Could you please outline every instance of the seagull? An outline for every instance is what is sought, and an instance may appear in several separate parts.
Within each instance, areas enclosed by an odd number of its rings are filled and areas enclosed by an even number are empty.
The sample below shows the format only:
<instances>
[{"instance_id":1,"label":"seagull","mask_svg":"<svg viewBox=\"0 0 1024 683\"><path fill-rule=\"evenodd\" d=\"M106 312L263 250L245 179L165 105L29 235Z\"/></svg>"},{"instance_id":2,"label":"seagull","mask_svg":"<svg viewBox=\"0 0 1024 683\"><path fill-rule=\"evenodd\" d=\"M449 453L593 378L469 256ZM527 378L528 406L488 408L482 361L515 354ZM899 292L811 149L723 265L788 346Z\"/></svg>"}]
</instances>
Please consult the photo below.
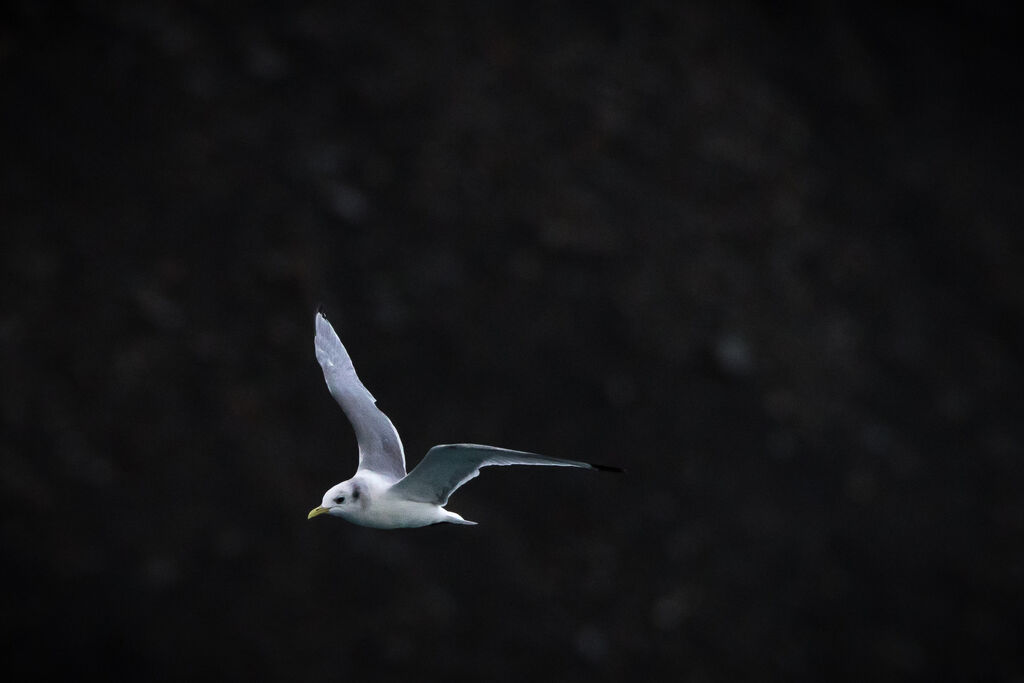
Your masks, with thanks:
<instances>
[{"instance_id":1,"label":"seagull","mask_svg":"<svg viewBox=\"0 0 1024 683\"><path fill-rule=\"evenodd\" d=\"M623 472L620 468L549 457L527 452L474 444L450 444L433 446L414 469L407 474L403 445L396 429L390 420L376 405L376 400L358 378L350 356L321 309L315 316L315 355L322 368L328 389L353 425L358 445L358 466L355 476L328 489L320 505L309 512L308 519L327 514L361 526L384 529L421 527L441 523L468 525L476 524L445 508L451 493L479 474L481 467L503 465L530 465L571 467L602 471Z\"/></svg>"}]
</instances>

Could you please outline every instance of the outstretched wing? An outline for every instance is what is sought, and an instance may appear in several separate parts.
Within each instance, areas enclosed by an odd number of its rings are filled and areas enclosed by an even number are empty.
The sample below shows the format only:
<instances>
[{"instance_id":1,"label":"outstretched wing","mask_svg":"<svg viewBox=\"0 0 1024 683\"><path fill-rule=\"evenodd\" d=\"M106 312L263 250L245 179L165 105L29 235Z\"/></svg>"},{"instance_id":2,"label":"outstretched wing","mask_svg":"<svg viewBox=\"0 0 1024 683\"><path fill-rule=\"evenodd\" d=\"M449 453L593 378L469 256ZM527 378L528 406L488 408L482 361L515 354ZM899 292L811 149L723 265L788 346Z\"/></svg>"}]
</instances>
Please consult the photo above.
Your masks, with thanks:
<instances>
[{"instance_id":1,"label":"outstretched wing","mask_svg":"<svg viewBox=\"0 0 1024 683\"><path fill-rule=\"evenodd\" d=\"M375 399L358 378L350 357L333 328L322 313L318 311L315 322L315 347L316 357L322 368L329 391L341 407L354 428L359 448L359 470L370 470L394 480L401 479L406 473L403 447L396 429L387 416L377 408Z\"/></svg>"},{"instance_id":2,"label":"outstretched wing","mask_svg":"<svg viewBox=\"0 0 1024 683\"><path fill-rule=\"evenodd\" d=\"M391 491L407 499L441 505L446 504L450 495L469 480L477 476L481 467L500 465L529 465L575 467L595 470L623 471L617 468L576 461L553 458L526 452L504 449L491 446L468 444L437 445L430 449L423 459L404 479L393 485Z\"/></svg>"}]
</instances>

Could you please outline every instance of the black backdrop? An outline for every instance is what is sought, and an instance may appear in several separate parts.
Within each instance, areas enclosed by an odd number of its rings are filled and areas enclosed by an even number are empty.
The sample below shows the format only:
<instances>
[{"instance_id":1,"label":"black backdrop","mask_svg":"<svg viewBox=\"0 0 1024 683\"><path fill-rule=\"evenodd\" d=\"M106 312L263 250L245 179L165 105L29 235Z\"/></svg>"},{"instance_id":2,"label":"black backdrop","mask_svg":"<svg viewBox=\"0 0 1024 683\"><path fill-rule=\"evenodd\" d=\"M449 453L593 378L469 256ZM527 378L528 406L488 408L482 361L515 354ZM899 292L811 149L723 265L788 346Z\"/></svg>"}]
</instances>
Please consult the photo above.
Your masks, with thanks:
<instances>
[{"instance_id":1,"label":"black backdrop","mask_svg":"<svg viewBox=\"0 0 1024 683\"><path fill-rule=\"evenodd\" d=\"M1021 495L1022 271L1019 55L1010 18L995 5L915 12L828 5L674 4L383 3L220 6L216 3L24 3L0 14L0 210L3 280L0 474L3 668L22 677L102 674L114 679L415 680L1020 680L1024 505ZM450 507L481 525L384 532L306 516L328 486L351 475L356 457L352 432L327 392L312 353L313 311L323 303L369 387L402 432L411 464L434 443L477 441L626 466L625 477L522 468L489 471L455 496Z\"/></svg>"}]
</instances>

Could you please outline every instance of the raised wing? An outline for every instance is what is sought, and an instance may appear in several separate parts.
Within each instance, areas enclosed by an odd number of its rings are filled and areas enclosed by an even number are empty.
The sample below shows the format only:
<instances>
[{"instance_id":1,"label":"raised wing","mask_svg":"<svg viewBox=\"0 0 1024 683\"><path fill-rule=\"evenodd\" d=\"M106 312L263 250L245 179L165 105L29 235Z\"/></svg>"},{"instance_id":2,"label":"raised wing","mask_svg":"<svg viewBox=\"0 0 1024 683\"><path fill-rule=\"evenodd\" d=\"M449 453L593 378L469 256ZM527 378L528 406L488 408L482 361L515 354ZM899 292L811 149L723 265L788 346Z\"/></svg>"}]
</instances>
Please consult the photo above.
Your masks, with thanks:
<instances>
[{"instance_id":1,"label":"raised wing","mask_svg":"<svg viewBox=\"0 0 1024 683\"><path fill-rule=\"evenodd\" d=\"M391 491L411 500L441 505L445 505L450 495L469 480L477 476L481 467L501 465L527 465L572 467L608 471L623 471L617 468L575 461L547 457L531 453L475 444L437 445L430 449L423 459L404 479L393 485Z\"/></svg>"},{"instance_id":2,"label":"raised wing","mask_svg":"<svg viewBox=\"0 0 1024 683\"><path fill-rule=\"evenodd\" d=\"M358 470L370 470L394 480L400 479L406 475L404 452L400 438L394 426L386 415L376 407L376 400L358 378L349 355L333 328L322 313L318 312L316 316L315 350L317 359L322 368L329 391L341 407L354 428L358 444L359 456Z\"/></svg>"}]
</instances>

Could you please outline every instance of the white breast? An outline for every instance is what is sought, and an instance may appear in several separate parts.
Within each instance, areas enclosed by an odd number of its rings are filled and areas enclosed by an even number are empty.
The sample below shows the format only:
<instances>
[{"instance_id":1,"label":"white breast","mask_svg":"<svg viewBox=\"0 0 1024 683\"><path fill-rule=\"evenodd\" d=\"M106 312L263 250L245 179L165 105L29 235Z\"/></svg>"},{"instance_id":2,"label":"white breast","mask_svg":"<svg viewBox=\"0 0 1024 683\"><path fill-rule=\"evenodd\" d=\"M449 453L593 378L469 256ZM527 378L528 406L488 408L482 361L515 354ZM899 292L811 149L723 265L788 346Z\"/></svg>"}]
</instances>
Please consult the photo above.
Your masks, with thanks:
<instances>
[{"instance_id":1,"label":"white breast","mask_svg":"<svg viewBox=\"0 0 1024 683\"><path fill-rule=\"evenodd\" d=\"M453 516L438 505L413 501L390 494L391 483L388 479L370 471L362 471L353 479L361 489L361 496L358 502L354 501L338 509L338 515L353 523L363 526L384 529L397 528L420 527L444 521Z\"/></svg>"},{"instance_id":2,"label":"white breast","mask_svg":"<svg viewBox=\"0 0 1024 683\"><path fill-rule=\"evenodd\" d=\"M438 505L410 501L390 496L385 492L369 500L365 506L354 507L345 514L349 521L364 526L376 528L403 528L420 527L445 521L450 515Z\"/></svg>"}]
</instances>

